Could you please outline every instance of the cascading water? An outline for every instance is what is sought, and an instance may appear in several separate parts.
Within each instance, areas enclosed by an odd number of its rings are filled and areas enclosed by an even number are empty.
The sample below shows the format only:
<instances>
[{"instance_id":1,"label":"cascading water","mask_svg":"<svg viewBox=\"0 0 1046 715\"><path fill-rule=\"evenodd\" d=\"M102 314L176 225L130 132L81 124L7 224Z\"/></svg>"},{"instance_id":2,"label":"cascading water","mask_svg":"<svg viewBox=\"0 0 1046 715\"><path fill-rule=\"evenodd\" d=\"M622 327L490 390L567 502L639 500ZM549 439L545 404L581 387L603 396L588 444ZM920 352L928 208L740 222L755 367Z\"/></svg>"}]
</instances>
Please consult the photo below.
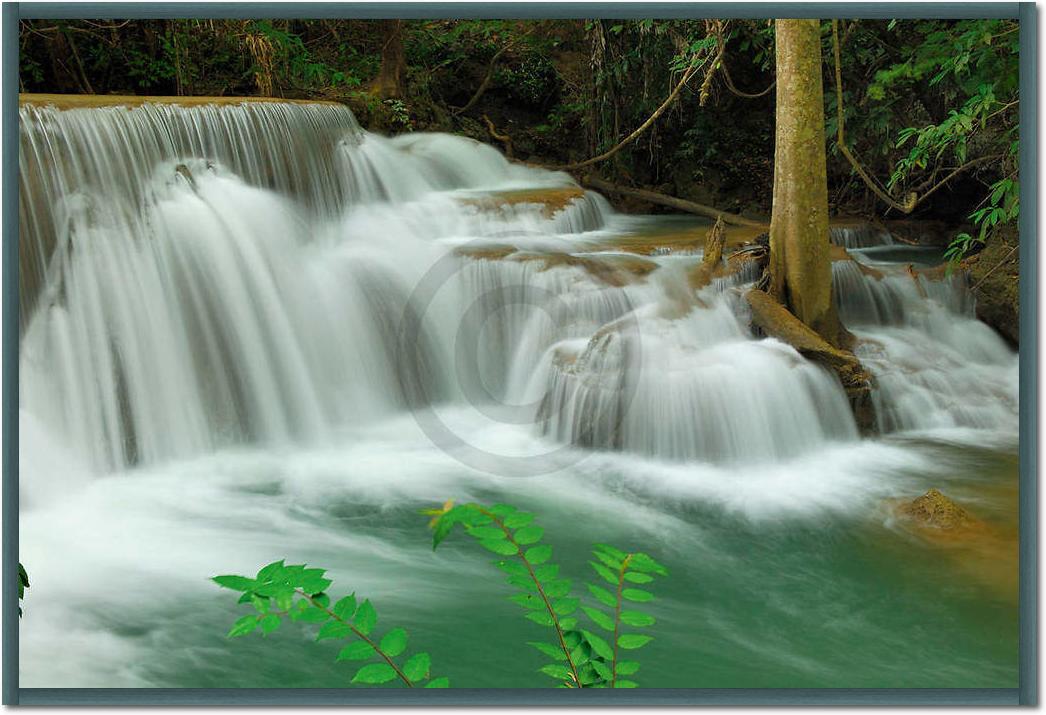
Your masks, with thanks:
<instances>
[{"instance_id":1,"label":"cascading water","mask_svg":"<svg viewBox=\"0 0 1046 715\"><path fill-rule=\"evenodd\" d=\"M1017 356L974 315L963 277L912 277L902 264L873 260L890 235L859 228L835 229L832 239L862 261L835 262L835 291L841 317L860 340L858 353L878 379L874 397L883 438L861 440L839 380L780 341L753 338L742 292L759 277L752 264L695 292L687 281L701 250L629 252L621 238L648 231L655 245L660 218L617 215L600 195L581 190L568 175L510 163L491 147L450 135L420 134L386 138L362 131L345 107L262 102L181 107L161 104L65 110L28 104L21 110L21 222L20 469L23 557L34 577L32 606L48 618L27 618L22 643L23 685L254 684L172 595L212 604L203 577L288 555L333 566L378 595L430 588L441 572L412 530L418 505L451 497L490 496L531 503L562 523L614 521L615 535L652 542L678 568L680 588L658 617L683 633L695 617L687 599L716 583L701 608L724 656L751 663L750 644L767 638L766 625L742 620L730 607L775 582L795 540L819 543L821 529L866 558L845 524L868 518L882 525L882 503L956 478L945 460L910 441L953 428L1002 455L997 436L1016 434ZM566 449L572 457L555 473L523 480L480 473L433 446L411 411L430 407L474 449L516 457ZM889 667L857 675L845 662L855 635L841 629L800 683L897 683ZM793 563L791 572L810 576L796 592L829 608L877 585L859 581L850 592L809 563ZM151 623L153 600L173 618L148 636L115 630L103 611L117 607L137 624ZM812 628L785 603L780 613L749 603L748 611L790 624L795 642ZM796 661L786 652L759 655L767 672L795 673ZM306 670L286 674L286 683L324 685L338 674ZM872 637L888 644L906 625L884 618ZM597 532L585 527L562 535L570 550ZM754 559L765 564L758 585L740 565ZM978 678L1010 677L975 660ZM163 570L142 566L156 550L166 553ZM189 655L149 661L160 649ZM444 593L433 607L456 613ZM262 652L236 655L257 664ZM942 683L956 675L942 664Z\"/></svg>"}]
</instances>

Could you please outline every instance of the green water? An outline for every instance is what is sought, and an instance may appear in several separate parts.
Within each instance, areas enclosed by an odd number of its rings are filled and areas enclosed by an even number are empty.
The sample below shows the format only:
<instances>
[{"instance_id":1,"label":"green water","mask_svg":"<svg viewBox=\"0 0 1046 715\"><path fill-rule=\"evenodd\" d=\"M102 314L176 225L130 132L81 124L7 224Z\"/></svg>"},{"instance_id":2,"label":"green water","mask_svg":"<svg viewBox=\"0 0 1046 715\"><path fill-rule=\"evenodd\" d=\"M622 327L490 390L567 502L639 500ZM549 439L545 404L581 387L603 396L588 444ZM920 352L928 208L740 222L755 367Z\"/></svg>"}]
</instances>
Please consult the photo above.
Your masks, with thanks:
<instances>
[{"instance_id":1,"label":"green water","mask_svg":"<svg viewBox=\"0 0 1046 715\"><path fill-rule=\"evenodd\" d=\"M554 489L520 489L510 480L469 487L475 498L508 501L539 514L564 574L592 582L587 546L595 540L646 550L668 566L671 576L654 584L657 599L645 609L657 618L653 643L637 653L643 665L636 678L643 687L1015 687L1017 683L1017 614L1014 588L980 562L975 551L931 543L892 523L888 502L854 493L855 508L794 509L730 507L637 492L609 469L589 486L571 485L569 499L558 500ZM489 555L459 534L432 554L425 522L416 510L432 501L400 499L368 504L348 497L323 499L322 505L298 503L280 478L237 485L248 504L272 502L316 531L302 534L289 555L331 569L334 597L356 588L374 599L380 615L378 631L401 624L410 630L412 646L432 653L434 674L445 675L458 687L548 687L553 681L535 671L547 661L524 642L549 637L552 632L522 618L499 571L487 565ZM161 611L141 604L129 610L93 610L98 625L142 646L151 656L133 665L139 677L157 685L194 687L346 687L352 664L334 663L340 642L311 642L315 627L287 623L276 634L227 640L222 635L242 610L229 591L215 591L165 600ZM1012 527L1017 466L1012 450L965 447L925 440L893 441L892 445L934 461L941 469L929 476L910 470L892 491L911 497L933 485L968 504L975 514L1000 531ZM347 554L323 540L331 534L373 538L371 554ZM605 506L606 492L634 505L627 517ZM582 506L588 489L593 504Z\"/></svg>"}]
</instances>

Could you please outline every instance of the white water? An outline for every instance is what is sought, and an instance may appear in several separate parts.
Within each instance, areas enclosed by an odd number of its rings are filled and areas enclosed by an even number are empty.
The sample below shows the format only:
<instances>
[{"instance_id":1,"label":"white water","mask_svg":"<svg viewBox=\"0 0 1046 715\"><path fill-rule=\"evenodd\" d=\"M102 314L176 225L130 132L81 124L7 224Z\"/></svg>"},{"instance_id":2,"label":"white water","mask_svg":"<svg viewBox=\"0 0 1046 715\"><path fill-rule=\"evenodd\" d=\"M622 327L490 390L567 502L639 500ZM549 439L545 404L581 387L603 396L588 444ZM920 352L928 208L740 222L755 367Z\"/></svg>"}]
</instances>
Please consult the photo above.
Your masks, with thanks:
<instances>
[{"instance_id":1,"label":"white water","mask_svg":"<svg viewBox=\"0 0 1046 715\"><path fill-rule=\"evenodd\" d=\"M150 639L120 636L105 617L82 617L104 605L132 609L143 599L205 598L212 572L253 569L277 552L311 560L353 558L357 586L372 593L424 586L433 576L428 550L371 532L347 531L330 510L343 502L351 514L373 514L404 505L501 491L564 512L585 507L659 537L684 530L676 509L699 503L751 521L816 519L826 514L869 514L883 498L920 491L921 476L946 473L917 450L859 436L837 379L780 342L753 339L738 284L754 275L718 282L694 296L684 270L701 256L657 256L659 268L643 279L605 280L581 267L516 259L532 255L621 256L612 238L643 223L615 214L603 198L590 192L550 218L542 205L485 200L507 191L573 188L567 175L507 163L493 148L455 136L418 134L389 139L362 132L344 107L251 104L186 109L169 106L78 110L23 109L21 146L24 306L20 367L21 550L33 576L32 603L22 642L23 685L163 684L143 675L136 661L178 639L167 630ZM858 352L877 376L876 404L882 432L959 433L968 441L1016 443L1017 355L975 317L961 278L916 283L895 265L881 281L839 262L835 272L842 317L863 342ZM510 260L473 260L455 252L508 244L522 250ZM889 240L853 230L835 238L855 248ZM403 567L392 577L372 561L376 557ZM434 419L456 439L433 438Z\"/></svg>"}]
</instances>

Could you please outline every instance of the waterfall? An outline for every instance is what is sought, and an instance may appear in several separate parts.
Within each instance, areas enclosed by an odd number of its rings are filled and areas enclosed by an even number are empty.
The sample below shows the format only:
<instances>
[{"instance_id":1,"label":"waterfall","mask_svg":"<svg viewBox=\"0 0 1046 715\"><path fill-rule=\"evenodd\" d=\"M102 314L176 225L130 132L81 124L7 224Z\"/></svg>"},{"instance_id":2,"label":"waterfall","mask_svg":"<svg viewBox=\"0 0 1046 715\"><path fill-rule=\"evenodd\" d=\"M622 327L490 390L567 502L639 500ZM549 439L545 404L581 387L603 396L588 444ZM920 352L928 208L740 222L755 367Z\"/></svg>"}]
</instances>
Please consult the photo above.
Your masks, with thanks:
<instances>
[{"instance_id":1,"label":"waterfall","mask_svg":"<svg viewBox=\"0 0 1046 715\"><path fill-rule=\"evenodd\" d=\"M362 131L347 108L331 104L256 103L183 106L164 104L65 110L27 105L21 109L20 186L22 322L20 408L27 430L103 473L204 454L238 445L292 446L336 443L346 425L370 424L429 404L496 406L535 439L655 457L727 464L790 458L831 443L858 437L838 379L779 341L753 338L741 292L759 277L751 266L694 294L685 278L701 253L642 257L622 252L613 241L655 219L619 216L599 194L584 191L566 174L508 162L495 149L469 139L441 134L410 134L390 139ZM860 354L877 374L881 427L886 431L940 425L997 426L1015 418L1015 355L975 318L962 280L929 281L842 261L835 264L836 295L844 321L863 339ZM401 330L433 272L447 273L417 317L419 327L405 348ZM833 229L833 240L845 246L887 245L890 236L867 229ZM966 370L978 387L947 384ZM945 361L928 368L922 349Z\"/></svg>"}]
</instances>

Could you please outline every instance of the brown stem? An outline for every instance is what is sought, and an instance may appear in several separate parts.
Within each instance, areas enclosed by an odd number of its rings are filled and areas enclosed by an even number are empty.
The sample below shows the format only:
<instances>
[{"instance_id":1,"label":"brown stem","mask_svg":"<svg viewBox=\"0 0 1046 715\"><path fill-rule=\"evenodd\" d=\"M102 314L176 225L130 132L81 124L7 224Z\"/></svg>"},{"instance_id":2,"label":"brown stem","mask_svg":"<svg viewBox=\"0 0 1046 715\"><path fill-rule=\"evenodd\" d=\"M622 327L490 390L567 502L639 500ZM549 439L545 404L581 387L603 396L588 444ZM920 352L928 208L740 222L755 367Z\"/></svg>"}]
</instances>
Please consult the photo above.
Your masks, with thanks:
<instances>
[{"instance_id":1,"label":"brown stem","mask_svg":"<svg viewBox=\"0 0 1046 715\"><path fill-rule=\"evenodd\" d=\"M564 653L573 678L579 688L583 687L578 674L577 669L570 655L570 651L566 645L565 640L559 620L532 566L524 554L523 550L515 540L511 532L497 516L488 510L479 506L479 511L492 519L504 532L508 541L516 547L517 555L526 567L531 578L534 583L552 621L559 641L560 646Z\"/></svg>"},{"instance_id":2,"label":"brown stem","mask_svg":"<svg viewBox=\"0 0 1046 715\"><path fill-rule=\"evenodd\" d=\"M615 688L617 672L616 671L618 660L618 641L620 625L620 618L624 577L627 566L631 558L632 554L628 554L622 562L618 577L613 638L613 657L611 667L612 675L610 688Z\"/></svg>"},{"instance_id":3,"label":"brown stem","mask_svg":"<svg viewBox=\"0 0 1046 715\"><path fill-rule=\"evenodd\" d=\"M332 618L348 626L352 632L371 647L377 654L381 656L403 682L409 687L414 687L413 683L411 682L389 656L384 653L369 637L360 631L350 622L338 616L330 609L320 603L310 595L297 588L295 592L304 597L315 607L325 612Z\"/></svg>"}]
</instances>

